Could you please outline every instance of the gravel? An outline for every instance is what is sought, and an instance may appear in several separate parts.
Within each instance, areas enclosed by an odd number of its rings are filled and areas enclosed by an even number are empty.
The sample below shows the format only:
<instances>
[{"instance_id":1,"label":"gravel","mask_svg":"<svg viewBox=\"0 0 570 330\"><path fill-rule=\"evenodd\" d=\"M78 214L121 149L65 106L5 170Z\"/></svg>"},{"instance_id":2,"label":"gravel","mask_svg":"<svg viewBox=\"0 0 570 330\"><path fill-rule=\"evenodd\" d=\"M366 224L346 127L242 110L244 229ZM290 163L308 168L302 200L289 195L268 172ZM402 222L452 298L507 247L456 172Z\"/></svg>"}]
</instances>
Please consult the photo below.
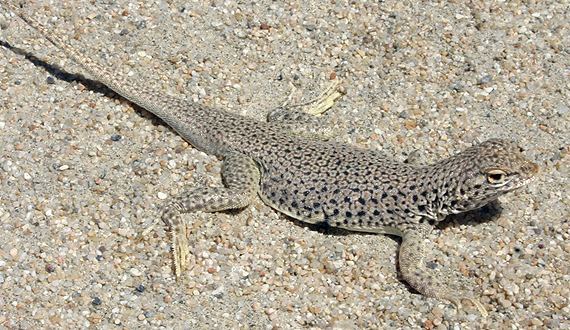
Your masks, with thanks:
<instances>
[{"instance_id":1,"label":"gravel","mask_svg":"<svg viewBox=\"0 0 570 330\"><path fill-rule=\"evenodd\" d=\"M462 274L491 315L484 320L471 305L459 310L444 302L419 296L398 279L396 264L398 239L380 235L365 235L308 227L278 214L258 200L242 212L191 215L191 266L183 283L174 282L166 235L158 218L163 201L195 185L221 185L219 160L192 148L162 122L95 83L76 79L80 69L5 11L0 12L0 40L27 51L47 62L29 59L5 47L0 47L0 325L9 328L111 328L311 328L346 329L369 328L554 328L568 328L570 285L569 183L570 117L569 5L558 1L471 3L397 1L311 2L135 1L76 0L26 4L28 11L97 61L113 67L114 73L143 81L163 92L259 119L287 99L292 82L300 92L294 98L299 102L319 93L336 75L348 92L329 113L349 126L339 140L373 149L381 149L399 159L418 149L424 162L433 162L493 136L517 140L543 168L537 180L526 188L501 198L501 212L479 211L453 218L432 234L436 248L428 260L436 270L447 266ZM157 228L141 236L153 222Z\"/></svg>"}]
</instances>

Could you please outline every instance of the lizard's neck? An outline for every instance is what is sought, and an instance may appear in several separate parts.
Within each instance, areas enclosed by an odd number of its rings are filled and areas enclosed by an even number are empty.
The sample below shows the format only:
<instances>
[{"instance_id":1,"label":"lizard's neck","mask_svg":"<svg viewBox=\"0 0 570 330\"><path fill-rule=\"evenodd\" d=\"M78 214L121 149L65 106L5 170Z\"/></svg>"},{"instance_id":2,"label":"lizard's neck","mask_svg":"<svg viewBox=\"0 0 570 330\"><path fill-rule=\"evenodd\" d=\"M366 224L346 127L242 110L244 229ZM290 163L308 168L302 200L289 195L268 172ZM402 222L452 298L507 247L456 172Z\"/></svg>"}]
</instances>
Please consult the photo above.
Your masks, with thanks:
<instances>
[{"instance_id":1,"label":"lizard's neck","mask_svg":"<svg viewBox=\"0 0 570 330\"><path fill-rule=\"evenodd\" d=\"M447 215L460 213L476 209L485 205L493 199L486 198L482 195L480 189L482 187L475 182L476 165L477 159L473 158L469 153L461 153L427 167L428 174L430 178L431 186L427 194L434 194L432 207L438 221L443 220Z\"/></svg>"}]
</instances>

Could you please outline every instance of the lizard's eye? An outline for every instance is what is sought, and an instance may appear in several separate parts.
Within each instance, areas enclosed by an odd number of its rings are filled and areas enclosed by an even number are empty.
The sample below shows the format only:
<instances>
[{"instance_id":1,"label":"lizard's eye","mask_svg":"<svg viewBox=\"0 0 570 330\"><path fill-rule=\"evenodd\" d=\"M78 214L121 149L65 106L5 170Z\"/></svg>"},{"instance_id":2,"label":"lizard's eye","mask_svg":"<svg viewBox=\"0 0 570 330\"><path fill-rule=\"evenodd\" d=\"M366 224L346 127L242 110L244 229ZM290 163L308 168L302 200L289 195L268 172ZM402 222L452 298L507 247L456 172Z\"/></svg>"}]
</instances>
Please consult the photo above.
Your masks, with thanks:
<instances>
[{"instance_id":1,"label":"lizard's eye","mask_svg":"<svg viewBox=\"0 0 570 330\"><path fill-rule=\"evenodd\" d=\"M500 184L504 182L507 176L507 173L502 170L497 169L493 169L488 171L487 170L486 177L488 182L495 185Z\"/></svg>"}]
</instances>

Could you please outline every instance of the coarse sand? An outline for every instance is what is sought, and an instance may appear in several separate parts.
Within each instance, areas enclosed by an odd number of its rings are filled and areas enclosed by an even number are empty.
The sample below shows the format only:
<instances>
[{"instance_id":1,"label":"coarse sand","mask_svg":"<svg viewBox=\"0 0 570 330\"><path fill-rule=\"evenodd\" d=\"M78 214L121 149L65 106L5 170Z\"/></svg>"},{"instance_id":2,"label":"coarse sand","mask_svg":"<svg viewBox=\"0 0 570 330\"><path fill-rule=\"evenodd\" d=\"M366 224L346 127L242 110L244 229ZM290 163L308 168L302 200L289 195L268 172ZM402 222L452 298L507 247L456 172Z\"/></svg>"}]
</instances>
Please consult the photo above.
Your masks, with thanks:
<instances>
[{"instance_id":1,"label":"coarse sand","mask_svg":"<svg viewBox=\"0 0 570 330\"><path fill-rule=\"evenodd\" d=\"M399 279L396 266L398 238L381 235L366 235L303 225L275 212L258 200L243 211L189 215L191 266L182 283L174 280L167 237L159 217L162 203L191 187L220 185L220 161L189 146L160 120L116 95L97 82L80 78L81 69L6 10L0 10L0 273L0 328L15 329L95 328L256 329L486 329L569 328L570 266L569 216L570 88L570 3L566 1L326 1L158 1L47 0L25 2L25 11L118 75L141 81L161 92L262 120L267 112L283 103L295 85L294 101L301 102L315 96L336 77L347 92L329 113L348 127L338 140L371 149L380 149L400 160L417 149L422 162L434 162L491 137L515 139L542 168L537 180L525 188L500 198L500 204L449 219L433 233L434 253L427 260L430 268L452 268L490 313L485 320L472 305L459 309L448 303L418 295ZM153 222L156 229L141 235ZM26 57L18 49L32 53Z\"/></svg>"}]
</instances>

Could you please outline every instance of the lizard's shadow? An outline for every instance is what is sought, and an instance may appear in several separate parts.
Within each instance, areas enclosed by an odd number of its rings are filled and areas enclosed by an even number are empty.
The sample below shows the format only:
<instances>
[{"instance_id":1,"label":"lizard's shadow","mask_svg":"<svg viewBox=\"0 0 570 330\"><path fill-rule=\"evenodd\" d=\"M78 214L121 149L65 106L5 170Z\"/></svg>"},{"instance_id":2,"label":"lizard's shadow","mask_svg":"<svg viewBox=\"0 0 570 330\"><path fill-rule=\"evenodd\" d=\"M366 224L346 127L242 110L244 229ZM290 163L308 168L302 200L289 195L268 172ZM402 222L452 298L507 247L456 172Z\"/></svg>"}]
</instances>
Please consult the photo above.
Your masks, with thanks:
<instances>
[{"instance_id":1,"label":"lizard's shadow","mask_svg":"<svg viewBox=\"0 0 570 330\"><path fill-rule=\"evenodd\" d=\"M130 101L121 96L100 82L95 80L90 79L81 74L71 73L55 65L49 63L39 58L31 53L20 48L16 47L5 41L0 40L0 46L4 47L16 54L24 57L34 65L42 68L55 78L69 83L76 82L80 83L87 89L96 93L100 93L112 99L128 102L138 114L144 117L153 119L161 125L166 127L173 132L175 132L171 127L167 125L159 118L145 109Z\"/></svg>"},{"instance_id":2,"label":"lizard's shadow","mask_svg":"<svg viewBox=\"0 0 570 330\"><path fill-rule=\"evenodd\" d=\"M7 42L0 39L0 46L4 47L16 54L24 57L34 65L42 68L54 77L69 83L74 82L78 82L84 85L88 89L92 91L110 96L115 99L124 99L119 96L110 89L98 81L92 80L80 74L76 74L70 73L65 70L60 68L41 59L29 52L14 46Z\"/></svg>"},{"instance_id":3,"label":"lizard's shadow","mask_svg":"<svg viewBox=\"0 0 570 330\"><path fill-rule=\"evenodd\" d=\"M495 221L499 218L502 213L503 209L501 204L499 200L495 200L477 209L462 213L458 214L450 215L443 221L436 225L436 228L440 229L444 229L448 227L455 227L463 225L475 225L477 224Z\"/></svg>"}]
</instances>

